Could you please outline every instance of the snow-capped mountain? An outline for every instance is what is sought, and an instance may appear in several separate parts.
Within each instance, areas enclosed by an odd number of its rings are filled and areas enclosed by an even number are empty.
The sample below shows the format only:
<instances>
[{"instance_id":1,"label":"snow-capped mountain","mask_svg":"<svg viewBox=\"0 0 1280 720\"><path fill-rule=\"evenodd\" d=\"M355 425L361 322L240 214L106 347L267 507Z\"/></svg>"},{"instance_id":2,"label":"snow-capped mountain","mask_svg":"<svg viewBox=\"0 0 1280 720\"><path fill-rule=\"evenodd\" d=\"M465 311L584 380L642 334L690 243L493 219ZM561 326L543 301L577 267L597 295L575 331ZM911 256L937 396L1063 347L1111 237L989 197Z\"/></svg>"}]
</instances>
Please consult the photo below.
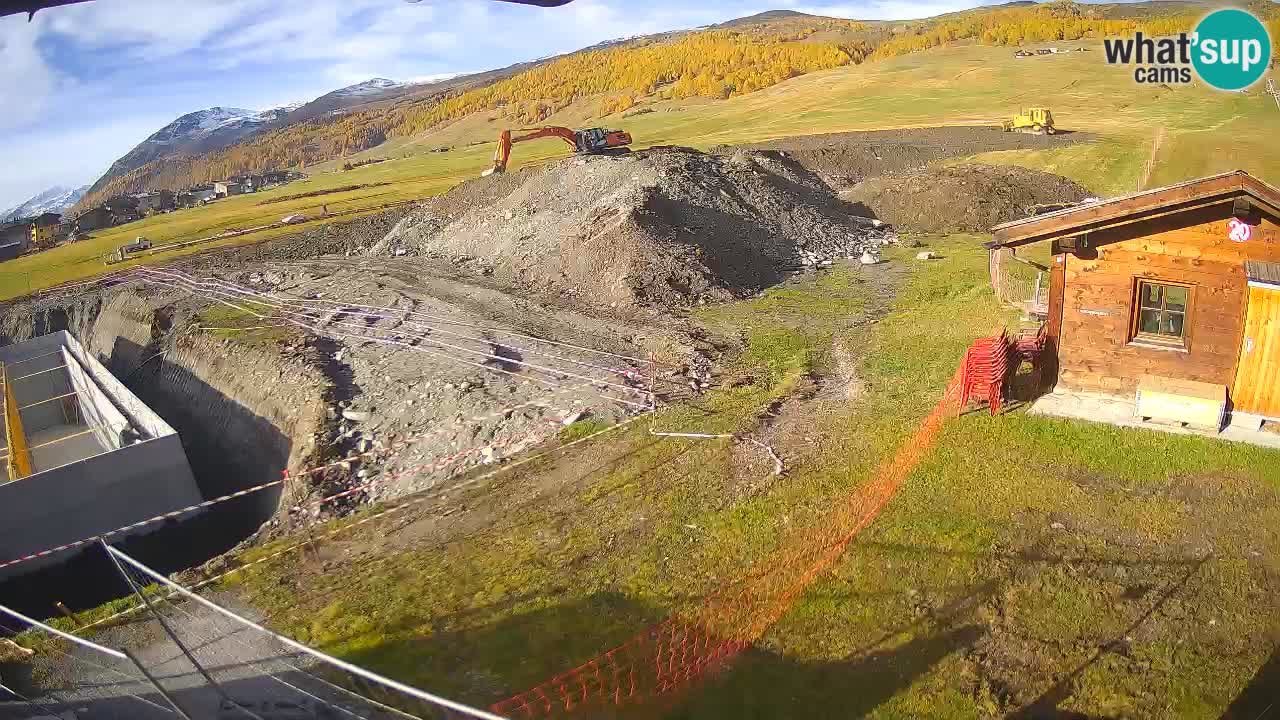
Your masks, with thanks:
<instances>
[{"instance_id":1,"label":"snow-capped mountain","mask_svg":"<svg viewBox=\"0 0 1280 720\"><path fill-rule=\"evenodd\" d=\"M114 163L108 170L90 189L97 190L110 179L127 173L153 160L170 156L207 153L225 148L277 123L283 122L287 115L302 104L294 104L258 111L240 108L213 107L183 115L151 135Z\"/></svg>"},{"instance_id":2,"label":"snow-capped mountain","mask_svg":"<svg viewBox=\"0 0 1280 720\"><path fill-rule=\"evenodd\" d=\"M404 87L406 84L384 78L372 78L372 79L333 91L321 97L361 97L380 94L389 90Z\"/></svg>"},{"instance_id":3,"label":"snow-capped mountain","mask_svg":"<svg viewBox=\"0 0 1280 720\"><path fill-rule=\"evenodd\" d=\"M54 186L29 199L21 204L7 210L0 216L0 223L39 215L45 213L62 213L77 202L90 189L87 185L76 188L68 188L61 186Z\"/></svg>"},{"instance_id":4,"label":"snow-capped mountain","mask_svg":"<svg viewBox=\"0 0 1280 720\"><path fill-rule=\"evenodd\" d=\"M292 123L301 122L314 118L344 113L355 107L394 99L415 91L415 84L395 81L384 78L374 78L369 80L326 93L294 110L289 116L287 122Z\"/></svg>"},{"instance_id":5,"label":"snow-capped mountain","mask_svg":"<svg viewBox=\"0 0 1280 720\"><path fill-rule=\"evenodd\" d=\"M112 164L108 171L91 186L90 192L97 192L110 181L155 160L183 155L200 155L217 151L246 140L267 129L274 129L343 111L349 108L394 99L415 91L417 84L400 82L384 78L374 78L324 94L309 102L291 104L259 111L241 108L216 106L183 115L154 133Z\"/></svg>"}]
</instances>

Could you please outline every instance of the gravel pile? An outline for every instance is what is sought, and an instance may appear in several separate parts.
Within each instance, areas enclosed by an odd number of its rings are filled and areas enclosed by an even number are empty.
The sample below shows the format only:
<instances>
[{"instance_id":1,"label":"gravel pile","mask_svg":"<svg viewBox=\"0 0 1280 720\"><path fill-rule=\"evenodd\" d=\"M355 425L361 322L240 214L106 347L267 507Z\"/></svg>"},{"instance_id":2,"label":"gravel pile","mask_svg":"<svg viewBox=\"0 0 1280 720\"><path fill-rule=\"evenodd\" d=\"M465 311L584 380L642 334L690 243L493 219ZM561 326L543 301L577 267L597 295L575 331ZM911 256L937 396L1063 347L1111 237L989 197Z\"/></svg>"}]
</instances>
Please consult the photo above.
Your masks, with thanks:
<instances>
[{"instance_id":1,"label":"gravel pile","mask_svg":"<svg viewBox=\"0 0 1280 720\"><path fill-rule=\"evenodd\" d=\"M716 156L686 149L661 149L619 157L576 157L531 171L470 181L409 215L369 252L384 256L421 255L446 258L501 285L536 295L558 297L575 305L611 308L642 306L670 307L748 295L781 280L788 270L854 255L894 240L890 229L858 220L818 177L781 153L747 150Z\"/></svg>"},{"instance_id":2,"label":"gravel pile","mask_svg":"<svg viewBox=\"0 0 1280 720\"><path fill-rule=\"evenodd\" d=\"M955 232L987 232L995 225L1035 214L1040 207L1077 203L1091 196L1087 189L1061 176L1014 166L961 165L915 171L870 179L842 193L841 197L858 207L862 213L906 230L932 233Z\"/></svg>"}]
</instances>

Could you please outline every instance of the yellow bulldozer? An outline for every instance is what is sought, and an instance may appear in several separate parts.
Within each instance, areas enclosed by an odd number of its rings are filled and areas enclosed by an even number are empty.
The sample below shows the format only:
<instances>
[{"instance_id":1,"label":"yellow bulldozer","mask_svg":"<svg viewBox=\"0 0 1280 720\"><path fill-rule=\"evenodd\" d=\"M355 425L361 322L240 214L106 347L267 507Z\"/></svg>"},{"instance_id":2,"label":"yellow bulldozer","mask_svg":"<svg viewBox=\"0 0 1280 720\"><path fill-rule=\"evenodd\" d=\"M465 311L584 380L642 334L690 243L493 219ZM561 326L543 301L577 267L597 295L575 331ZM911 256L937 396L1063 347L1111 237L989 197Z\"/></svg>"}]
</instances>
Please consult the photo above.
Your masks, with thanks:
<instances>
[{"instance_id":1,"label":"yellow bulldozer","mask_svg":"<svg viewBox=\"0 0 1280 720\"><path fill-rule=\"evenodd\" d=\"M1051 111L1047 108L1028 108L1022 110L1010 121L1003 122L1003 131L1008 132L1019 132L1031 134L1055 134L1054 120Z\"/></svg>"}]
</instances>

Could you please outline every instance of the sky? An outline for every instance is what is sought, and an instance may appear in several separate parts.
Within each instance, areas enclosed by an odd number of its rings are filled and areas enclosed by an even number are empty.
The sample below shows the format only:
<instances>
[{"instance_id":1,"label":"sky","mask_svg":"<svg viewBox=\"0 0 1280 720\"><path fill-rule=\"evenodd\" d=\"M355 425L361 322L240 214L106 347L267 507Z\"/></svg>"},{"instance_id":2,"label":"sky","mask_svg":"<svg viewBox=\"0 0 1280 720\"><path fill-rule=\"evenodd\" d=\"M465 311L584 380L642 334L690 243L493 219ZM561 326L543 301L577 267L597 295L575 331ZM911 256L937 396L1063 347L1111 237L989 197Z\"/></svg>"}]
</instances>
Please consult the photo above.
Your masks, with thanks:
<instances>
[{"instance_id":1,"label":"sky","mask_svg":"<svg viewBox=\"0 0 1280 720\"><path fill-rule=\"evenodd\" d=\"M30 22L24 14L0 18L0 145L7 171L0 174L0 209L11 207L54 185L75 186L94 182L116 158L180 115L213 106L261 109L308 100L338 88L378 76L403 81L483 70L577 49L606 40L703 25L779 8L847 18L902 19L923 17L984 4L967 0L644 0L575 0L565 7L546 9L485 0L96 0L39 11Z\"/></svg>"}]
</instances>

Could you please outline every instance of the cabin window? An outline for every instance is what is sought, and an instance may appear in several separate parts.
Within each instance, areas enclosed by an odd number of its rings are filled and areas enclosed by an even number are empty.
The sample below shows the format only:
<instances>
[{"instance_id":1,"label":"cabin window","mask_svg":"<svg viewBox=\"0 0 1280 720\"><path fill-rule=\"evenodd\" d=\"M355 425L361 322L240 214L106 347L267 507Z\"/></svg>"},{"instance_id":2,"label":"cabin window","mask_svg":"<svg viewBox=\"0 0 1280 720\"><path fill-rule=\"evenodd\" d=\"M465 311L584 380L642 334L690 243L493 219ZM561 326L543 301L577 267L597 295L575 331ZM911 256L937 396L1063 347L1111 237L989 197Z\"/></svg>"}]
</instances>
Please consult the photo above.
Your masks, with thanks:
<instances>
[{"instance_id":1,"label":"cabin window","mask_svg":"<svg viewBox=\"0 0 1280 720\"><path fill-rule=\"evenodd\" d=\"M1180 284L1159 282L1138 281L1132 339L1138 341L1185 347L1187 338L1187 318L1191 310L1192 286Z\"/></svg>"}]
</instances>

